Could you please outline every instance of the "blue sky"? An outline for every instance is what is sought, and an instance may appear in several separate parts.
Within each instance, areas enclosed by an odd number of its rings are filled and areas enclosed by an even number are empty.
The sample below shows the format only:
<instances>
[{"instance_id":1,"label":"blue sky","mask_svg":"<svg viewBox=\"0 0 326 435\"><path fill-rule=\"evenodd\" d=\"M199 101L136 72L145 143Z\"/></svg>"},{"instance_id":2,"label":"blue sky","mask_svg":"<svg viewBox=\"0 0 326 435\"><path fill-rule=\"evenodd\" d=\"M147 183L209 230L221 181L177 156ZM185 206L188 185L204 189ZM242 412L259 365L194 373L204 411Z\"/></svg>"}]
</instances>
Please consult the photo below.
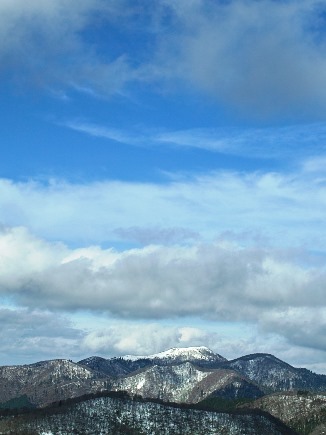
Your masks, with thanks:
<instances>
[{"instance_id":1,"label":"blue sky","mask_svg":"<svg viewBox=\"0 0 326 435\"><path fill-rule=\"evenodd\" d=\"M233 0L227 1L193 0L81 0L77 3L66 0L6 0L0 3L1 150L0 169L0 321L2 326L0 364L14 364L59 357L76 359L95 354L105 356L154 353L173 346L206 345L229 359L253 352L269 352L294 364L325 372L326 341L325 258L326 76L325 3L320 1Z\"/></svg>"}]
</instances>

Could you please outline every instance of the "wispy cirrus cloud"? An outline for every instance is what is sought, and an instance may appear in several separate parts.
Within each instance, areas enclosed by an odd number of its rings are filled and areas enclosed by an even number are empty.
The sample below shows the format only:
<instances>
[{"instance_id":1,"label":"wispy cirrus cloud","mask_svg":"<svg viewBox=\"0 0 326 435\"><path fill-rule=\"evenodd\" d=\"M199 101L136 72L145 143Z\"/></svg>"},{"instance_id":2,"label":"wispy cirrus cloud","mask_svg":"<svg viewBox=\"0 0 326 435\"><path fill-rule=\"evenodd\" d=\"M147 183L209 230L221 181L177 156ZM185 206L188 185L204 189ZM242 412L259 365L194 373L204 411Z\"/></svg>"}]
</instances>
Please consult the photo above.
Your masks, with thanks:
<instances>
[{"instance_id":1,"label":"wispy cirrus cloud","mask_svg":"<svg viewBox=\"0 0 326 435\"><path fill-rule=\"evenodd\" d=\"M303 172L300 168L295 172L288 174L270 172L264 173L257 172L249 173L220 171L204 175L172 176L165 183L125 182L112 180L81 184L56 181L44 183L34 181L16 182L4 179L0 180L0 222L8 226L26 226L40 236L69 243L85 245L91 243L111 244L120 241L126 242L129 236L134 242L136 233L130 233L130 228L138 228L138 234L145 240L162 241L162 231L169 232L174 228L178 228L178 234L196 234L203 240L213 240L221 233L230 232L243 232L260 234L275 245L302 245L315 250L325 250L326 240L323 234L326 197L324 181L324 172Z\"/></svg>"},{"instance_id":2,"label":"wispy cirrus cloud","mask_svg":"<svg viewBox=\"0 0 326 435\"><path fill-rule=\"evenodd\" d=\"M195 129L163 133L155 137L156 142L186 147L191 147L203 149L224 154L243 156L247 157L268 159L301 158L308 154L318 154L326 148L326 124L307 124L282 127L235 129Z\"/></svg>"},{"instance_id":3,"label":"wispy cirrus cloud","mask_svg":"<svg viewBox=\"0 0 326 435\"><path fill-rule=\"evenodd\" d=\"M64 126L76 131L87 134L91 136L103 138L117 142L125 144L134 145L138 146L142 144L146 143L146 137L142 137L141 135L131 132L125 131L120 129L112 128L84 122L76 121L70 121L72 122L63 123Z\"/></svg>"},{"instance_id":4,"label":"wispy cirrus cloud","mask_svg":"<svg viewBox=\"0 0 326 435\"><path fill-rule=\"evenodd\" d=\"M326 151L326 124L322 123L314 124L290 125L283 127L249 128L228 128L212 129L194 128L186 130L172 131L143 131L138 128L134 130L130 129L126 130L113 128L106 126L78 121L73 121L60 124L73 130L93 136L133 146L151 147L162 146L193 148L224 154L250 158L282 160L291 158L295 161L311 156L318 155Z\"/></svg>"},{"instance_id":5,"label":"wispy cirrus cloud","mask_svg":"<svg viewBox=\"0 0 326 435\"><path fill-rule=\"evenodd\" d=\"M168 228L152 227L154 228L134 227L122 228L118 228L113 232L123 239L130 241L134 241L139 243L143 245L150 244L162 244L164 245L169 244L182 243L188 241L192 241L200 238L199 233L180 227Z\"/></svg>"}]
</instances>

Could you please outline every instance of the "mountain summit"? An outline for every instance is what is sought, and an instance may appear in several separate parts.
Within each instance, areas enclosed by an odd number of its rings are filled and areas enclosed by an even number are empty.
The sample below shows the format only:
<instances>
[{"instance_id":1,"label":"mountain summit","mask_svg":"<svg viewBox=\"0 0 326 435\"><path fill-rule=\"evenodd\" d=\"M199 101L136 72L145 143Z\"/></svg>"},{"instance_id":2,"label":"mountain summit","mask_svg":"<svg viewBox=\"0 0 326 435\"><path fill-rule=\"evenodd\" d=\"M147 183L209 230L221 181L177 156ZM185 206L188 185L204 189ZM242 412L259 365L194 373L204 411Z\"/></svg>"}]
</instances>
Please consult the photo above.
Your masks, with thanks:
<instances>
[{"instance_id":1,"label":"mountain summit","mask_svg":"<svg viewBox=\"0 0 326 435\"><path fill-rule=\"evenodd\" d=\"M173 362L177 363L189 361L194 362L200 361L204 362L222 362L227 360L220 355L215 353L207 347L203 346L197 347L172 348L162 352L150 355L144 356L127 355L122 358L128 360L135 361L141 359L146 359L155 361L160 360L160 361Z\"/></svg>"}]
</instances>

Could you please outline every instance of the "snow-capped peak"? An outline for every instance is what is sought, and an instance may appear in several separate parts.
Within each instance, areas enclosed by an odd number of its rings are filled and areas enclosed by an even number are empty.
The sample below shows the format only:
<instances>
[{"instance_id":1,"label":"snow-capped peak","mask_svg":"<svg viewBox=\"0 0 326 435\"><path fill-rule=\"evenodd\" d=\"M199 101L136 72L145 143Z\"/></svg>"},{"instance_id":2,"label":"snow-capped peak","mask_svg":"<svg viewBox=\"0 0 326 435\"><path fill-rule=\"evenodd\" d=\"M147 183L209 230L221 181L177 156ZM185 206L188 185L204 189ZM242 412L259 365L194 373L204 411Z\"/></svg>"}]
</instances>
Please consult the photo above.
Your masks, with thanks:
<instances>
[{"instance_id":1,"label":"snow-capped peak","mask_svg":"<svg viewBox=\"0 0 326 435\"><path fill-rule=\"evenodd\" d=\"M174 360L179 362L186 361L198 360L205 361L210 361L223 360L225 359L208 348L204 346L200 346L198 347L172 348L162 352L150 355L144 356L127 355L122 358L134 361L140 359L148 359L155 360L159 359L164 360Z\"/></svg>"},{"instance_id":2,"label":"snow-capped peak","mask_svg":"<svg viewBox=\"0 0 326 435\"><path fill-rule=\"evenodd\" d=\"M215 356L214 352L206 347L203 346L199 347L176 348L169 349L165 351L155 354L154 354L149 357L153 359L156 358L160 358L158 359L167 358L190 359L210 359L209 357Z\"/></svg>"}]
</instances>

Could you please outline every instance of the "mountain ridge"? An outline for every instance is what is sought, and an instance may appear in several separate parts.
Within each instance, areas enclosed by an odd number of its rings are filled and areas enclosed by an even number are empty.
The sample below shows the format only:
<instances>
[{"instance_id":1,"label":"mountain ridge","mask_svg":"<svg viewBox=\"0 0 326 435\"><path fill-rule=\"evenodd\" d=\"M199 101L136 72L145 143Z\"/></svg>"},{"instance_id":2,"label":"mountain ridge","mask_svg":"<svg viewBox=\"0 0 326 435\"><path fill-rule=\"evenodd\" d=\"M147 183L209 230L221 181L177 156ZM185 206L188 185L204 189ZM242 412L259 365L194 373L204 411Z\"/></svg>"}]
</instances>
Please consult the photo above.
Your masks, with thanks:
<instances>
[{"instance_id":1,"label":"mountain ridge","mask_svg":"<svg viewBox=\"0 0 326 435\"><path fill-rule=\"evenodd\" d=\"M224 357L214 352L206 346L199 346L195 347L184 347L180 348L176 347L170 348L168 350L153 354L149 355L144 355L140 356L134 355L128 355L122 356L122 359L127 360L135 361L141 359L162 360L166 359L182 361L193 360L215 361L228 361Z\"/></svg>"},{"instance_id":2,"label":"mountain ridge","mask_svg":"<svg viewBox=\"0 0 326 435\"><path fill-rule=\"evenodd\" d=\"M216 412L236 411L241 404L248 401L247 408L243 408L246 417L236 424L237 430L241 427L245 434L251 417L245 413L258 409L280 418L304 435L311 434L307 430L314 424L314 430L321 431L325 421L326 405L322 391L326 391L326 376L317 374L303 368L296 368L272 355L265 353L249 354L229 361L207 348L203 347L175 348L148 356L153 358L138 357L132 360L121 357L107 359L95 356L87 358L76 363L66 359L46 360L27 365L4 366L0 367L0 401L3 407L24 406L19 404L26 403L39 409L54 402L60 403L67 399L74 399L89 394L98 394L112 391L123 395L125 391L132 402L141 398L161 402L161 415L167 410L170 402L177 402L181 406L199 406L207 400ZM91 414L95 416L92 410L85 410L82 406L73 412L80 418L85 417L90 425ZM304 402L307 407L314 405L313 413L300 414L300 407ZM71 421L64 418L58 422L70 428L62 434L71 434ZM282 411L277 401L281 394L287 399ZM300 390L304 398L297 399L295 390ZM229 418L224 416L218 423L223 425ZM293 409L294 420L287 418ZM106 427L104 422L98 420L98 425ZM136 418L132 410L129 418ZM115 417L113 413L110 417L112 423ZM151 424L145 420L142 424ZM129 422L124 420L127 428ZM108 431L104 433L120 433ZM193 415L188 413L188 419ZM19 415L17 421L21 421Z\"/></svg>"}]
</instances>

